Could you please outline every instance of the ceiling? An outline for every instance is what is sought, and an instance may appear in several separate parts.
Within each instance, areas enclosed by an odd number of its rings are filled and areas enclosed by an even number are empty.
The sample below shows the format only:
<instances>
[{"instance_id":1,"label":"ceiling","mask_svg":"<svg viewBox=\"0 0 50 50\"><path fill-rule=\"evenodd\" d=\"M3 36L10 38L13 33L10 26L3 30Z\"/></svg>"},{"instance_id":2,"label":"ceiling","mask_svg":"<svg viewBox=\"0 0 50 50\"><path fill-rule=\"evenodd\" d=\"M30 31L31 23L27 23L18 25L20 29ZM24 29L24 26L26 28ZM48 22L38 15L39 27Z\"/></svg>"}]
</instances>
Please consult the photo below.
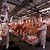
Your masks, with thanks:
<instances>
[{"instance_id":1,"label":"ceiling","mask_svg":"<svg viewBox=\"0 0 50 50\"><path fill-rule=\"evenodd\" d=\"M8 6L9 4L9 12L11 12L16 6L17 5L13 5L9 3Z\"/></svg>"},{"instance_id":2,"label":"ceiling","mask_svg":"<svg viewBox=\"0 0 50 50\"><path fill-rule=\"evenodd\" d=\"M39 12L39 10L49 7L50 7L50 0L7 0L7 2L9 6L10 10L9 8L9 16L11 16L16 14L20 14L24 12L25 13L27 14L29 12L26 11L31 10L31 13L35 12ZM1 0L0 7L2 5L2 0ZM3 0L4 3L6 1L4 0ZM0 9L1 11L1 7ZM49 9L48 11L50 11ZM47 11L46 10L46 12L47 12ZM44 13L44 12L43 11L43 13ZM26 12L27 12L27 13L26 13Z\"/></svg>"}]
</instances>

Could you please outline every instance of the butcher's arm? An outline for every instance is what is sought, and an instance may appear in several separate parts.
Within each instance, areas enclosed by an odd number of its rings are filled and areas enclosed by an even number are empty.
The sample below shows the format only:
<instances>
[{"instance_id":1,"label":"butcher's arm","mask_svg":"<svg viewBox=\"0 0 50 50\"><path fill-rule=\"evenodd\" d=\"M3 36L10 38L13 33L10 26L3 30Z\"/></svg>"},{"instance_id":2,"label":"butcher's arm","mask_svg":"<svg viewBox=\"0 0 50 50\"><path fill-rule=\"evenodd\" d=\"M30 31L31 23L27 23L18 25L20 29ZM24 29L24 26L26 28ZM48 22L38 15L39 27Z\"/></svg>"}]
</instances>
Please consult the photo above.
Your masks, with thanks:
<instances>
[{"instance_id":1,"label":"butcher's arm","mask_svg":"<svg viewBox=\"0 0 50 50\"><path fill-rule=\"evenodd\" d=\"M38 28L38 30L42 30L46 27L44 26L40 27L42 28Z\"/></svg>"}]
</instances>

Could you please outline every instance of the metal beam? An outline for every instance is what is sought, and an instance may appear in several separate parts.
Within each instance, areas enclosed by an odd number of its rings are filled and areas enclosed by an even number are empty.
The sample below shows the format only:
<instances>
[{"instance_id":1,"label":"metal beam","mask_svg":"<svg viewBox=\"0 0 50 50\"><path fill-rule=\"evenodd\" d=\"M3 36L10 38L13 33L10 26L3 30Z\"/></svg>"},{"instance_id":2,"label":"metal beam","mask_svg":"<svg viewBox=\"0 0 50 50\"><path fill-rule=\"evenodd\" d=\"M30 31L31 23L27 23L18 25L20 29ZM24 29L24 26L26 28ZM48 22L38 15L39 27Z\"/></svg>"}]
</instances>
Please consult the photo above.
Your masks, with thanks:
<instances>
[{"instance_id":1,"label":"metal beam","mask_svg":"<svg viewBox=\"0 0 50 50\"><path fill-rule=\"evenodd\" d=\"M49 7L50 7L50 3L46 3L48 4L44 4L44 5L38 8L43 9Z\"/></svg>"},{"instance_id":2,"label":"metal beam","mask_svg":"<svg viewBox=\"0 0 50 50\"><path fill-rule=\"evenodd\" d=\"M42 3L38 5L37 6L36 8L42 9L47 7L50 6L50 1L48 1L43 3Z\"/></svg>"},{"instance_id":3,"label":"metal beam","mask_svg":"<svg viewBox=\"0 0 50 50\"><path fill-rule=\"evenodd\" d=\"M9 3L13 5L17 5L15 6L20 5L21 5L21 4L24 0L21 1L17 0L7 0L7 3ZM2 1L5 2L5 0Z\"/></svg>"},{"instance_id":4,"label":"metal beam","mask_svg":"<svg viewBox=\"0 0 50 50\"><path fill-rule=\"evenodd\" d=\"M7 0L8 3L15 5L22 5L20 4L24 1L22 0L23 1L16 0ZM4 0L4 1L5 1L6 0Z\"/></svg>"},{"instance_id":5,"label":"metal beam","mask_svg":"<svg viewBox=\"0 0 50 50\"><path fill-rule=\"evenodd\" d=\"M27 4L28 4L29 0L24 0L24 2L20 5L16 6L13 11L9 14L10 17L15 14L23 7Z\"/></svg>"}]
</instances>

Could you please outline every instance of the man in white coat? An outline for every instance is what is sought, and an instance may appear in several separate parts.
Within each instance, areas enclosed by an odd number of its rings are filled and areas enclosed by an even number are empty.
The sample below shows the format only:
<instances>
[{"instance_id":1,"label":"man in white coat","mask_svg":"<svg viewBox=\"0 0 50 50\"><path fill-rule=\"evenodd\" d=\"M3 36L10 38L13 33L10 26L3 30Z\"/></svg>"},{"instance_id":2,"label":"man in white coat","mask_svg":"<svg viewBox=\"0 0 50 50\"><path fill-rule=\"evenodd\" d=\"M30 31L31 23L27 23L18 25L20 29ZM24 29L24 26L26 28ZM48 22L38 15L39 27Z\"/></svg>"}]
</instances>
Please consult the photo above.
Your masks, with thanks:
<instances>
[{"instance_id":1,"label":"man in white coat","mask_svg":"<svg viewBox=\"0 0 50 50\"><path fill-rule=\"evenodd\" d=\"M40 34L41 45L42 45L44 50L45 46L46 40L47 29L46 20L43 20L43 23L41 28L39 28L37 29L41 31Z\"/></svg>"},{"instance_id":2,"label":"man in white coat","mask_svg":"<svg viewBox=\"0 0 50 50\"><path fill-rule=\"evenodd\" d=\"M3 38L4 42L6 45L6 49L8 49L9 45L9 29L7 23L5 22L6 23L2 23L3 32L3 36L6 38Z\"/></svg>"}]
</instances>

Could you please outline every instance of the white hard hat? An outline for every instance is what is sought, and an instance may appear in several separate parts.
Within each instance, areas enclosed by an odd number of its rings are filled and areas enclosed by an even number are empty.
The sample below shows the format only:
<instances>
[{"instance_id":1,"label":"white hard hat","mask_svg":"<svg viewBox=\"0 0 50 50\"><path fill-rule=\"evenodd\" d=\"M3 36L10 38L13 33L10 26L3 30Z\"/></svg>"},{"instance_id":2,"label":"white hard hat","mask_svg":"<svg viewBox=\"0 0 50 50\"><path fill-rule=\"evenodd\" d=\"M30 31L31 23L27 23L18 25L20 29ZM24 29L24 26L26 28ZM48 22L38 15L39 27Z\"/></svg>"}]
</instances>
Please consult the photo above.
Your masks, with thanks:
<instances>
[{"instance_id":1,"label":"white hard hat","mask_svg":"<svg viewBox=\"0 0 50 50\"><path fill-rule=\"evenodd\" d=\"M46 20L43 20L43 23L46 23Z\"/></svg>"}]
</instances>

